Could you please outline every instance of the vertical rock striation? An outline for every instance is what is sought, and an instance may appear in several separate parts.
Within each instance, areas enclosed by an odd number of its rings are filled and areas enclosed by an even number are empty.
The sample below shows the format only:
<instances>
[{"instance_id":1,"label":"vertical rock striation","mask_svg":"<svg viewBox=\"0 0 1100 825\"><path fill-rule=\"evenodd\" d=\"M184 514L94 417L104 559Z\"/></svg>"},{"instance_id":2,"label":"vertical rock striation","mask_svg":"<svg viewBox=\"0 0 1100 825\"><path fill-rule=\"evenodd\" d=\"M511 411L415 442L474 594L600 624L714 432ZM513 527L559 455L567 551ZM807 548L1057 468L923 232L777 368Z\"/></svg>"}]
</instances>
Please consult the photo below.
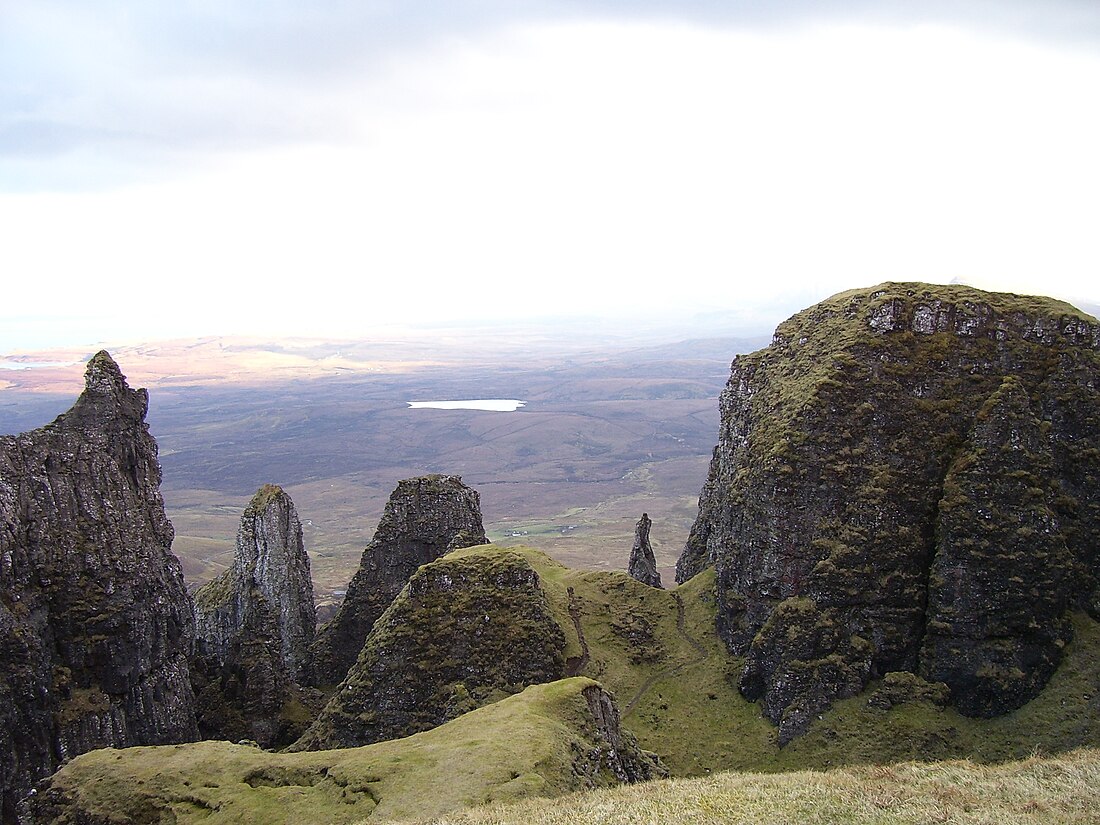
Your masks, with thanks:
<instances>
[{"instance_id":1,"label":"vertical rock striation","mask_svg":"<svg viewBox=\"0 0 1100 825\"><path fill-rule=\"evenodd\" d=\"M320 686L340 684L356 659L372 627L419 567L437 559L451 550L487 543L477 492L464 484L458 476L429 475L401 480L389 498L373 539L364 551L359 568L349 585L345 598L333 619L322 626L311 649L313 684Z\"/></svg>"},{"instance_id":2,"label":"vertical rock striation","mask_svg":"<svg viewBox=\"0 0 1100 825\"><path fill-rule=\"evenodd\" d=\"M234 739L249 738L269 747L293 741L300 733L284 713L306 671L308 649L314 638L316 621L309 561L303 542L301 524L290 496L277 485L266 485L257 492L242 515L232 566L195 593L196 625L196 654L194 679L200 703L200 726L205 737Z\"/></svg>"},{"instance_id":3,"label":"vertical rock striation","mask_svg":"<svg viewBox=\"0 0 1100 825\"><path fill-rule=\"evenodd\" d=\"M1056 666L1071 631L1064 614L1076 606L1100 616L1100 324L1065 303L950 286L888 284L838 295L781 323L769 348L736 359L720 401L721 429L694 525L677 571L680 582L710 563L718 572L719 631L731 651L746 658L739 686L779 726L781 743L798 734L837 698L857 693L870 679L898 670L948 684L952 703L967 714L987 716L1006 712L1036 696Z\"/></svg>"},{"instance_id":4,"label":"vertical rock striation","mask_svg":"<svg viewBox=\"0 0 1100 825\"><path fill-rule=\"evenodd\" d=\"M662 588L661 578L656 566L656 562L649 537L652 521L644 512L636 527L635 536L628 567L628 574L638 581L650 586Z\"/></svg>"},{"instance_id":5,"label":"vertical rock striation","mask_svg":"<svg viewBox=\"0 0 1100 825\"><path fill-rule=\"evenodd\" d=\"M129 388L118 367L106 352L99 352L86 367L86 388L72 409L41 429L0 439L0 777L4 821L12 820L16 800L66 759L94 748L182 742L196 739L195 710L187 664L193 646L193 613L178 560L169 552L174 532L164 512L156 444L146 428L147 392Z\"/></svg>"}]
</instances>

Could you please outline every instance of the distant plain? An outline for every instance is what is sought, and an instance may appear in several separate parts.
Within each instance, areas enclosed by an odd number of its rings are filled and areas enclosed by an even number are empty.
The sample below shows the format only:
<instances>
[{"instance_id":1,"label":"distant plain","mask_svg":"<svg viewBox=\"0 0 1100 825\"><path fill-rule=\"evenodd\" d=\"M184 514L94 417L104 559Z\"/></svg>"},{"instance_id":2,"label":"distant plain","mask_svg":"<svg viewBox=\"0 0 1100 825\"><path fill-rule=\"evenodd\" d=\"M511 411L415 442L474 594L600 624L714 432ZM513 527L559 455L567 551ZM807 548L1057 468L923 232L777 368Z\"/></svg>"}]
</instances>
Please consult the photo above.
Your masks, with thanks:
<instances>
[{"instance_id":1,"label":"distant plain","mask_svg":"<svg viewBox=\"0 0 1100 825\"><path fill-rule=\"evenodd\" d=\"M159 444L166 508L177 533L173 548L192 587L210 579L230 562L241 511L259 485L276 482L290 492L302 520L318 603L323 611L340 599L397 480L422 473L456 473L480 493L487 532L494 543L536 546L571 567L605 570L625 569L637 520L644 511L654 519L652 538L661 573L668 582L691 524L718 428L718 399L734 355L766 345L767 338L710 337L675 341L652 333L546 335L489 330L479 334L441 332L433 336L333 342L214 339L109 348L132 385L150 389L149 426ZM15 433L44 424L71 405L82 387L83 364L91 351L6 354L6 359L70 364L0 373L0 433ZM525 404L517 411L410 409L409 401L514 398Z\"/></svg>"}]
</instances>

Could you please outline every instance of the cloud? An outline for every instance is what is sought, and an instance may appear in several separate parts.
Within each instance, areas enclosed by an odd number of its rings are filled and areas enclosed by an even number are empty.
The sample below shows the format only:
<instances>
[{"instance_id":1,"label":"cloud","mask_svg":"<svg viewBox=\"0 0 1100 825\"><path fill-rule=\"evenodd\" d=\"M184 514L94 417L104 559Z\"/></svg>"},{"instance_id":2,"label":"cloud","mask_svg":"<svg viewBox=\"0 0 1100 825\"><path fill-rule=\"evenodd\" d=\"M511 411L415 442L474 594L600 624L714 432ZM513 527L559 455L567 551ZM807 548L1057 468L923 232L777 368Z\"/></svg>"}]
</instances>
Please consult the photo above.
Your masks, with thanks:
<instances>
[{"instance_id":1,"label":"cloud","mask_svg":"<svg viewBox=\"0 0 1100 825\"><path fill-rule=\"evenodd\" d=\"M683 314L721 308L773 313L767 323L840 289L887 280L983 277L1009 288L1069 295L1094 293L1100 174L1100 116L1088 101L1100 75L1097 59L929 28L851 27L764 33L663 23L562 22L496 30L482 37L442 40L394 56L368 78L331 88L357 141L269 146L220 156L183 176L97 193L0 197L0 221L9 231L2 269L22 274L8 289L9 306L34 306L47 282L55 311L100 313L105 324L161 306L204 325L202 331L350 332L379 322L567 314Z\"/></svg>"},{"instance_id":2,"label":"cloud","mask_svg":"<svg viewBox=\"0 0 1100 825\"><path fill-rule=\"evenodd\" d=\"M450 44L477 43L509 29L589 21L679 24L747 32L854 24L910 27L940 24L1095 48L1100 39L1100 6L1087 0L1048 0L1007 4L986 0L920 3L837 0L786 0L772 3L647 0L636 2L549 0L516 3L499 0L459 3L330 0L308 4L251 0L224 4L196 0L78 3L73 0L40 0L34 3L8 4L0 11L0 190L92 188L166 174L212 154L307 143L331 144L358 141L364 136L348 116L349 97L371 97L378 86L391 81L393 62Z\"/></svg>"},{"instance_id":3,"label":"cloud","mask_svg":"<svg viewBox=\"0 0 1100 825\"><path fill-rule=\"evenodd\" d=\"M1100 82L1100 54L1044 38L1021 40L943 23L854 23L827 4L810 25L797 2L778 5L790 14L748 24L714 23L705 3L672 9L653 2L619 16L612 5L531 4L505 15L491 2L458 24L424 15L425 4L363 4L348 18L337 4L321 4L304 19L295 6L274 4L258 30L253 6L190 5L65 16L61 4L24 4L20 26L0 30L43 33L0 45L0 60L26 71L0 71L9 106L0 107L0 269L7 274L1 318L50 313L60 328L103 329L100 339L168 333L167 318L182 320L170 333L352 334L374 324L581 314L628 317L736 311L760 329L835 291L885 280L970 278L1006 289L1096 300L1100 114L1090 103Z\"/></svg>"}]
</instances>

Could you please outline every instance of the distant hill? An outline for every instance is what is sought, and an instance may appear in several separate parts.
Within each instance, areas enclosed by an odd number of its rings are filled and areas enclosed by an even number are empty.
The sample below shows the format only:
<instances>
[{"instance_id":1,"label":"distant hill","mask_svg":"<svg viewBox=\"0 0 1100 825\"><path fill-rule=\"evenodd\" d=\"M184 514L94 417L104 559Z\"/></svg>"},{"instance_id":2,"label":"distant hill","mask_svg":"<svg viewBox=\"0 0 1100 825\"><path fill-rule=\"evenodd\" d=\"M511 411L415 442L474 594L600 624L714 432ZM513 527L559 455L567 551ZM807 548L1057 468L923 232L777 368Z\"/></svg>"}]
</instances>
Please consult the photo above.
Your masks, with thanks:
<instances>
[{"instance_id":1,"label":"distant hill","mask_svg":"<svg viewBox=\"0 0 1100 825\"><path fill-rule=\"evenodd\" d=\"M261 484L278 483L292 496L300 513L322 616L338 602L397 480L429 472L460 474L481 493L486 526L494 542L535 544L572 565L606 570L626 569L636 521L643 511L654 517L653 548L668 581L686 538L717 431L716 397L727 378L732 355L764 346L770 338L721 337L678 339L651 332L547 328L521 334L504 329L444 330L418 337L367 337L359 341L205 339L122 347L113 352L132 385L150 388L150 427L160 446L165 503L176 534L173 546L192 584L202 584L229 567L240 512ZM0 372L15 385L0 391L0 432L17 432L39 426L67 408L79 386L86 353L27 354L32 361L72 362L72 366ZM409 409L407 401L517 397L527 404L515 413Z\"/></svg>"}]
</instances>

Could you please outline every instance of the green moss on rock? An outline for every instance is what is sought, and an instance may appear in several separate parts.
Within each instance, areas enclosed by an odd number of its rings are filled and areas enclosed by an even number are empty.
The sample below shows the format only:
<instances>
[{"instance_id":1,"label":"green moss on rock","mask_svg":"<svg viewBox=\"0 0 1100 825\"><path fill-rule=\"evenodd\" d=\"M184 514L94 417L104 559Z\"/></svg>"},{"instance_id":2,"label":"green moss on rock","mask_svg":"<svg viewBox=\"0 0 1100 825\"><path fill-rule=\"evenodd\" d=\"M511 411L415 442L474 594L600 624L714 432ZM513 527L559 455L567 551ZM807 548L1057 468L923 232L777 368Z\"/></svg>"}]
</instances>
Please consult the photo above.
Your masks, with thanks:
<instances>
[{"instance_id":1,"label":"green moss on rock","mask_svg":"<svg viewBox=\"0 0 1100 825\"><path fill-rule=\"evenodd\" d=\"M960 707L972 713L1001 713L1035 695L1060 655L1066 607L1095 605L1100 547L1100 462L1088 452L1100 439L1100 410L1095 389L1100 371L1100 323L1063 302L948 286L890 283L837 295L783 322L768 349L737 358L722 398L719 440L682 563L685 576L709 561L718 569L719 630L733 653L748 657L741 689L763 698L767 716L797 734L812 714L795 714L802 721L789 725L788 706L810 708L852 693L851 673L862 672L863 681L891 671L920 671L949 683ZM1017 594L1013 615L1030 613L1039 630L1011 623L1010 633L1028 636L1012 654L982 643L1003 592ZM786 618L794 634L818 640L811 651L793 645L777 655L768 622L792 598L812 600L814 612ZM839 655L843 665L809 679L796 691L784 676ZM966 703L981 663L999 664L980 699ZM1032 446L1005 462L1002 447L1025 430ZM1004 386L1012 386L1012 404L996 401ZM1050 595L1063 579L1070 583L1065 598ZM818 632L830 623L840 629L834 635ZM1013 666L1026 675L1013 682Z\"/></svg>"},{"instance_id":2,"label":"green moss on rock","mask_svg":"<svg viewBox=\"0 0 1100 825\"><path fill-rule=\"evenodd\" d=\"M604 787L660 775L660 768L641 752L634 741L608 713L608 695L592 680L575 678L538 686L415 736L361 748L330 750L317 753L273 754L254 747L215 741L183 746L98 751L69 763L42 788L30 805L36 821L89 825L172 822L178 825L234 823L306 822L347 823L440 816L476 804L507 801L535 796L552 797L579 790Z\"/></svg>"},{"instance_id":3,"label":"green moss on rock","mask_svg":"<svg viewBox=\"0 0 1100 825\"><path fill-rule=\"evenodd\" d=\"M565 636L550 607L536 571L516 552L488 552L444 558L420 568L376 624L352 669L316 722L294 747L308 749L356 746L410 734L439 725L458 712L516 693L528 685L561 678L565 670Z\"/></svg>"}]
</instances>

